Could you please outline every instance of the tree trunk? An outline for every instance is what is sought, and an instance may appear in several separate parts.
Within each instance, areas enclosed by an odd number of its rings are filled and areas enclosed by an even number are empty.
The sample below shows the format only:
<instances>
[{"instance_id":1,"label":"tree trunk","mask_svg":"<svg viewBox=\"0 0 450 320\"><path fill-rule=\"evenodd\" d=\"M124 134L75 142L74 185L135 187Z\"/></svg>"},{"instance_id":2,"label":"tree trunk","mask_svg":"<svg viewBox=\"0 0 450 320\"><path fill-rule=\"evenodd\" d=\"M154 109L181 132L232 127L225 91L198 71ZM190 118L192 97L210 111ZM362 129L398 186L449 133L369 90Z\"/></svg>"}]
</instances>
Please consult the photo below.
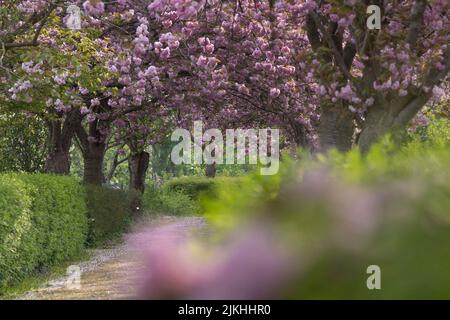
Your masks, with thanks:
<instances>
[{"instance_id":1,"label":"tree trunk","mask_svg":"<svg viewBox=\"0 0 450 320\"><path fill-rule=\"evenodd\" d=\"M137 153L130 156L129 161L130 183L130 189L136 190L141 194L143 194L145 189L145 181L146 175L149 165L149 153L144 151Z\"/></svg>"},{"instance_id":2,"label":"tree trunk","mask_svg":"<svg viewBox=\"0 0 450 320\"><path fill-rule=\"evenodd\" d=\"M103 163L106 147L104 142L89 142L89 147L83 151L84 165L84 182L89 184L100 185L104 182L103 167Z\"/></svg>"},{"instance_id":3,"label":"tree trunk","mask_svg":"<svg viewBox=\"0 0 450 320\"><path fill-rule=\"evenodd\" d=\"M51 173L55 174L68 175L70 172L70 162L69 151L68 147L64 145L63 140L62 129L62 125L63 125L61 120L48 121L49 136L48 145L48 152L44 169L45 173Z\"/></svg>"},{"instance_id":4,"label":"tree trunk","mask_svg":"<svg viewBox=\"0 0 450 320\"><path fill-rule=\"evenodd\" d=\"M64 119L54 120L48 121L49 136L48 153L44 170L46 173L50 173L68 175L70 172L70 157L69 153L73 138L75 134L75 127L81 123L81 115L78 109L74 109L66 115Z\"/></svg>"},{"instance_id":5,"label":"tree trunk","mask_svg":"<svg viewBox=\"0 0 450 320\"><path fill-rule=\"evenodd\" d=\"M145 187L145 179L149 164L149 153L143 151L132 154L129 159L130 185L131 195L130 204L133 215L136 219L141 211L142 205L142 197L144 193Z\"/></svg>"},{"instance_id":6,"label":"tree trunk","mask_svg":"<svg viewBox=\"0 0 450 320\"><path fill-rule=\"evenodd\" d=\"M388 101L384 100L372 106L367 114L364 126L358 140L358 144L362 153L367 153L372 145L377 142L379 138L388 133L390 133L395 142L400 142L408 124L426 103L429 98L429 93L416 96L412 95L404 97L397 97Z\"/></svg>"},{"instance_id":7,"label":"tree trunk","mask_svg":"<svg viewBox=\"0 0 450 320\"><path fill-rule=\"evenodd\" d=\"M359 136L358 143L360 149L363 154L367 153L371 146L382 136L390 131L394 122L394 118L392 114L389 113L389 108L384 108L375 104L367 115L364 126Z\"/></svg>"},{"instance_id":8,"label":"tree trunk","mask_svg":"<svg viewBox=\"0 0 450 320\"><path fill-rule=\"evenodd\" d=\"M216 164L214 163L212 164L207 164L206 166L205 173L206 177L210 178L214 178L216 175Z\"/></svg>"},{"instance_id":9,"label":"tree trunk","mask_svg":"<svg viewBox=\"0 0 450 320\"><path fill-rule=\"evenodd\" d=\"M318 129L321 151L325 152L332 148L336 148L340 151L346 151L351 150L354 130L353 114L343 105L337 104L330 106L324 106L321 113L320 123Z\"/></svg>"},{"instance_id":10,"label":"tree trunk","mask_svg":"<svg viewBox=\"0 0 450 320\"><path fill-rule=\"evenodd\" d=\"M309 145L307 133L304 127L304 126L297 122L292 121L290 125L292 130L293 136L294 141L297 148L310 149L314 146ZM297 152L295 149L295 153Z\"/></svg>"},{"instance_id":11,"label":"tree trunk","mask_svg":"<svg viewBox=\"0 0 450 320\"><path fill-rule=\"evenodd\" d=\"M53 150L55 151L50 151L47 157L44 169L46 173L49 173L65 175L69 175L70 171L70 156L68 150Z\"/></svg>"},{"instance_id":12,"label":"tree trunk","mask_svg":"<svg viewBox=\"0 0 450 320\"><path fill-rule=\"evenodd\" d=\"M106 138L101 133L101 128L105 129L110 124L107 122L102 122L99 120L88 123L88 130L86 131L81 122L76 126L75 131L78 138L79 146L83 155L84 163L84 182L87 184L102 185L105 181L103 170L103 164L106 151Z\"/></svg>"}]
</instances>

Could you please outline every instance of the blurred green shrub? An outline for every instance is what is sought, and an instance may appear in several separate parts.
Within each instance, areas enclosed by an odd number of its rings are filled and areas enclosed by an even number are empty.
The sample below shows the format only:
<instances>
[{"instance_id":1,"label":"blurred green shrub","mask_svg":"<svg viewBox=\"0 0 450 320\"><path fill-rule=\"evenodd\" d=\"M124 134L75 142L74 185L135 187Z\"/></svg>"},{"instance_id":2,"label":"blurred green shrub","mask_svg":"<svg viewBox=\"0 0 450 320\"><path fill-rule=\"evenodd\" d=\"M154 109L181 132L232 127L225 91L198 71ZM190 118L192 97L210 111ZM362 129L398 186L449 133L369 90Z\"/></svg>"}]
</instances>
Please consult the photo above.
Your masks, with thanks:
<instances>
[{"instance_id":1,"label":"blurred green shrub","mask_svg":"<svg viewBox=\"0 0 450 320\"><path fill-rule=\"evenodd\" d=\"M444 103L442 104L431 108L427 108L416 117L423 121L419 121L420 125L415 124L418 121L413 121L412 125L409 129L408 127L406 141L418 141L423 143L435 145L436 144L448 144L450 137L450 124L449 117L450 117L448 104Z\"/></svg>"},{"instance_id":2,"label":"blurred green shrub","mask_svg":"<svg viewBox=\"0 0 450 320\"><path fill-rule=\"evenodd\" d=\"M130 193L117 189L113 189L100 186L89 185L85 187L86 189L86 201L88 209L89 225L89 230L87 242L89 246L95 246L103 244L107 241L113 239L122 233L131 220L131 208L130 201L131 197Z\"/></svg>"},{"instance_id":3,"label":"blurred green shrub","mask_svg":"<svg viewBox=\"0 0 450 320\"><path fill-rule=\"evenodd\" d=\"M59 262L69 259L78 255L85 244L87 232L87 210L84 198L84 189L74 178L39 174L1 174L0 179L0 291L7 286L17 282L33 272L47 268Z\"/></svg>"},{"instance_id":4,"label":"blurred green shrub","mask_svg":"<svg viewBox=\"0 0 450 320\"><path fill-rule=\"evenodd\" d=\"M319 155L313 159L301 152L298 162L291 160L284 161L277 176L261 176L256 173L242 179L238 189L223 184L213 197L205 201L206 215L212 225L226 234L233 231L238 226L264 222L276 231L287 252L291 252L299 266L295 278L285 290L284 295L289 298L358 298L376 299L381 298L450 298L450 183L450 147L448 143L448 122L431 125L426 139L412 139L405 146L394 145L388 137L376 144L365 157L357 149L344 154L333 150L328 155ZM369 265L377 265L381 267L382 290L369 290L366 286L367 275L366 270Z\"/></svg>"}]
</instances>

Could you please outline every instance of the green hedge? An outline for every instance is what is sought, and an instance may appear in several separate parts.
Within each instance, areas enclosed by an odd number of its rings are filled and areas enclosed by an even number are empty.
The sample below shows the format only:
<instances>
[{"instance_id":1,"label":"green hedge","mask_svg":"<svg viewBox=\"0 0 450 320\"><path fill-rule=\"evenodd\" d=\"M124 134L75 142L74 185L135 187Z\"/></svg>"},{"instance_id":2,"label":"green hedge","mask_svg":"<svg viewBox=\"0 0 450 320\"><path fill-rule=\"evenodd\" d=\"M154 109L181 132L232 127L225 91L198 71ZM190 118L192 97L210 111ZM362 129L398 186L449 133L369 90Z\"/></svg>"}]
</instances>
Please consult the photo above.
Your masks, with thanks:
<instances>
[{"instance_id":1,"label":"green hedge","mask_svg":"<svg viewBox=\"0 0 450 320\"><path fill-rule=\"evenodd\" d=\"M0 178L0 289L17 282L33 272L49 267L57 263L71 258L79 254L85 244L88 226L87 209L84 199L85 194L82 186L74 178L39 174L2 174Z\"/></svg>"},{"instance_id":2,"label":"green hedge","mask_svg":"<svg viewBox=\"0 0 450 320\"><path fill-rule=\"evenodd\" d=\"M181 192L189 196L193 199L199 199L202 194L206 194L209 196L213 196L217 191L218 187L225 185L232 185L236 187L239 186L240 178L236 177L217 177L213 178L190 176L174 178L164 184L163 189L164 189L170 192L172 191Z\"/></svg>"},{"instance_id":3,"label":"green hedge","mask_svg":"<svg viewBox=\"0 0 450 320\"><path fill-rule=\"evenodd\" d=\"M220 177L212 178L192 176L186 176L184 177L174 178L165 183L162 188L157 188L153 186L148 186L145 192L143 200L144 208L148 213L159 213L173 215L195 215L202 214L204 210L201 200L205 197L210 198L215 197L219 188L225 185L232 187L238 187L240 183L241 179L236 177Z\"/></svg>"},{"instance_id":4,"label":"green hedge","mask_svg":"<svg viewBox=\"0 0 450 320\"><path fill-rule=\"evenodd\" d=\"M146 190L143 199L143 206L147 213L155 214L182 215L196 215L200 213L200 207L198 201L183 192L178 190L158 189L150 185Z\"/></svg>"},{"instance_id":5,"label":"green hedge","mask_svg":"<svg viewBox=\"0 0 450 320\"><path fill-rule=\"evenodd\" d=\"M86 186L86 197L89 216L89 226L88 245L93 246L101 244L108 240L112 239L123 232L130 220L131 215L130 200L130 194L121 190L111 189L99 186L90 185L92 186Z\"/></svg>"},{"instance_id":6,"label":"green hedge","mask_svg":"<svg viewBox=\"0 0 450 320\"><path fill-rule=\"evenodd\" d=\"M215 179L203 177L188 176L184 177L174 178L166 182L163 187L166 190L170 192L181 192L189 196L193 199L197 199L201 193L208 192L214 187L214 181Z\"/></svg>"}]
</instances>

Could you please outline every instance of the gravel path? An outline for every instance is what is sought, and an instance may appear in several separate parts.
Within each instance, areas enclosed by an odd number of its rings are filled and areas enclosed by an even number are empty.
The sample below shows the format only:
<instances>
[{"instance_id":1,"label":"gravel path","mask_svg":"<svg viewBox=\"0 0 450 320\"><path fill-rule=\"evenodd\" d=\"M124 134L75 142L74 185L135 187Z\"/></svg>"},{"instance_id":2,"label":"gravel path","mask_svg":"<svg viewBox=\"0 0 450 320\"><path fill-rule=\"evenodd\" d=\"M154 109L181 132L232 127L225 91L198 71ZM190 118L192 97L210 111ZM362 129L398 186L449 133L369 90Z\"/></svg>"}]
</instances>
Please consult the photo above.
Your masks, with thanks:
<instances>
[{"instance_id":1,"label":"gravel path","mask_svg":"<svg viewBox=\"0 0 450 320\"><path fill-rule=\"evenodd\" d=\"M140 266L137 258L136 252L132 252L125 244L120 244L113 248L103 249L96 249L89 252L92 257L90 260L77 264L81 272L81 284L80 289L67 289L68 276L64 276L53 280L47 283L40 288L29 292L20 297L19 299L39 300L65 299L63 300L78 299L88 300L103 299L128 299L134 297L134 280L133 276L139 272ZM201 230L201 234L206 234L205 228L205 222L202 218L194 217L181 217L183 218L161 216L140 222L138 227L131 233L125 236L124 238L139 234L141 228L169 231L171 236L177 239L184 239L192 236L192 229ZM155 232L155 236L150 238L153 245L158 245L159 240L157 236L161 232Z\"/></svg>"}]
</instances>

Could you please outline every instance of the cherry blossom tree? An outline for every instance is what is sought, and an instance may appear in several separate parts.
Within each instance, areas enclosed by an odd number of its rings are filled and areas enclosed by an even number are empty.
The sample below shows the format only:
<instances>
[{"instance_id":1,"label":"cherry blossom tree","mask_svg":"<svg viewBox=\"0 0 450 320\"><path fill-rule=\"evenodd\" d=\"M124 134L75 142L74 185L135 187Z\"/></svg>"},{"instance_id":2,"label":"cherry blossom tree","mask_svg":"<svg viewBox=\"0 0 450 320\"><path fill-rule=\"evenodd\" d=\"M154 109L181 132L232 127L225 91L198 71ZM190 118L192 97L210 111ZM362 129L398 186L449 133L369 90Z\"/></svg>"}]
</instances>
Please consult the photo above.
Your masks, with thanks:
<instances>
[{"instance_id":1,"label":"cherry blossom tree","mask_svg":"<svg viewBox=\"0 0 450 320\"><path fill-rule=\"evenodd\" d=\"M139 29L137 40L150 48L156 56L149 61L148 72L156 84L155 96L163 96L166 104L175 106L184 116L183 121L202 120L210 127L276 126L283 128L296 144L304 147L314 145L314 124L318 120L315 103L316 95L311 89L303 69L299 63L300 57L294 46L299 45L299 52L306 43L296 37L296 27L281 23L288 12L277 9L275 2L231 1L196 2L190 1L181 3L166 1L154 1L147 9L149 18L144 21ZM148 23L149 19L157 22L162 31L157 41L150 42L145 31L150 29Z\"/></svg>"},{"instance_id":2,"label":"cherry blossom tree","mask_svg":"<svg viewBox=\"0 0 450 320\"><path fill-rule=\"evenodd\" d=\"M366 9L370 2L341 1L329 3L325 1L173 1L157 0L140 10L140 25L136 30L136 48L142 56L140 62L144 67L139 75L151 78L152 94L166 104L175 106L185 116L184 120L205 119L213 126L234 123L235 118L240 125L247 120L288 128L298 145L307 145L314 141L316 125L323 150L331 146L347 151L356 141L364 152L382 134L403 129L427 101L439 99L444 90L439 86L448 72L448 18L449 6L446 1L406 1L389 5L381 3L383 23L380 31L369 30L366 25Z\"/></svg>"},{"instance_id":3,"label":"cherry blossom tree","mask_svg":"<svg viewBox=\"0 0 450 320\"><path fill-rule=\"evenodd\" d=\"M312 51L308 65L319 86L318 91L321 96L321 118L319 130L321 143L324 148L335 146L344 151L351 147L355 120L360 131L357 142L363 151L367 151L371 144L384 134L390 132L397 133L403 130L424 105L431 99L437 102L444 93L443 81L448 73L450 66L449 30L450 26L450 3L444 0L391 2L385 1L306 1L286 1L293 22L302 24ZM382 24L380 30L371 30L367 28L365 11L369 4L378 5L381 9Z\"/></svg>"},{"instance_id":4,"label":"cherry blossom tree","mask_svg":"<svg viewBox=\"0 0 450 320\"><path fill-rule=\"evenodd\" d=\"M48 122L50 147L46 168L47 172L68 174L70 165L69 152L75 132L85 160L85 181L91 183L101 183L103 158L105 150L105 141L111 128L120 117L142 108L142 98L133 95L132 88L126 86L117 69L108 69L121 54L126 55L128 36L127 29L135 23L132 10L126 10L120 1L107 6L101 1L58 2L22 1L17 8L17 27L13 24L2 40L7 61L5 77L2 77L2 97L11 110L31 112L44 118ZM68 30L64 24L67 18L65 7L76 3L84 8L81 30ZM31 21L26 31L22 25L23 21ZM33 41L25 40L32 35ZM19 33L14 28L24 30ZM20 3L16 1L10 5Z\"/></svg>"},{"instance_id":5,"label":"cherry blossom tree","mask_svg":"<svg viewBox=\"0 0 450 320\"><path fill-rule=\"evenodd\" d=\"M108 40L98 37L99 29L95 20L87 18L84 22L83 32L68 30L64 25L66 1L8 1L4 5L7 10L5 14L10 20L0 39L3 46L2 63L0 73L0 96L5 110L37 115L47 121L49 136L49 148L46 166L46 172L68 174L70 166L69 152L76 127L85 115L82 95L91 91L104 90L103 80L111 76L103 65L113 51Z\"/></svg>"},{"instance_id":6,"label":"cherry blossom tree","mask_svg":"<svg viewBox=\"0 0 450 320\"><path fill-rule=\"evenodd\" d=\"M83 8L81 30L70 30L64 27L68 1L1 1L1 21L0 100L10 110L27 111L45 118L49 124L50 148L47 167L49 172L67 173L70 164L68 152L75 134L85 161L85 182L100 184L103 179L103 158L111 132L131 146L135 155L145 156L142 144L133 141L157 140L169 132L156 129L163 118L164 128L175 126L189 128L195 120L202 120L207 128L279 127L293 144L311 149L335 147L345 151L357 143L364 152L384 133L401 131L430 99L436 102L445 92L446 85L443 81L450 69L449 28L449 4L446 0L389 2L375 1L254 0L220 1L165 0L143 1L120 0L113 2L91 0L70 2ZM378 4L382 10L382 30L369 30L366 25L366 9L369 4Z\"/></svg>"}]
</instances>

